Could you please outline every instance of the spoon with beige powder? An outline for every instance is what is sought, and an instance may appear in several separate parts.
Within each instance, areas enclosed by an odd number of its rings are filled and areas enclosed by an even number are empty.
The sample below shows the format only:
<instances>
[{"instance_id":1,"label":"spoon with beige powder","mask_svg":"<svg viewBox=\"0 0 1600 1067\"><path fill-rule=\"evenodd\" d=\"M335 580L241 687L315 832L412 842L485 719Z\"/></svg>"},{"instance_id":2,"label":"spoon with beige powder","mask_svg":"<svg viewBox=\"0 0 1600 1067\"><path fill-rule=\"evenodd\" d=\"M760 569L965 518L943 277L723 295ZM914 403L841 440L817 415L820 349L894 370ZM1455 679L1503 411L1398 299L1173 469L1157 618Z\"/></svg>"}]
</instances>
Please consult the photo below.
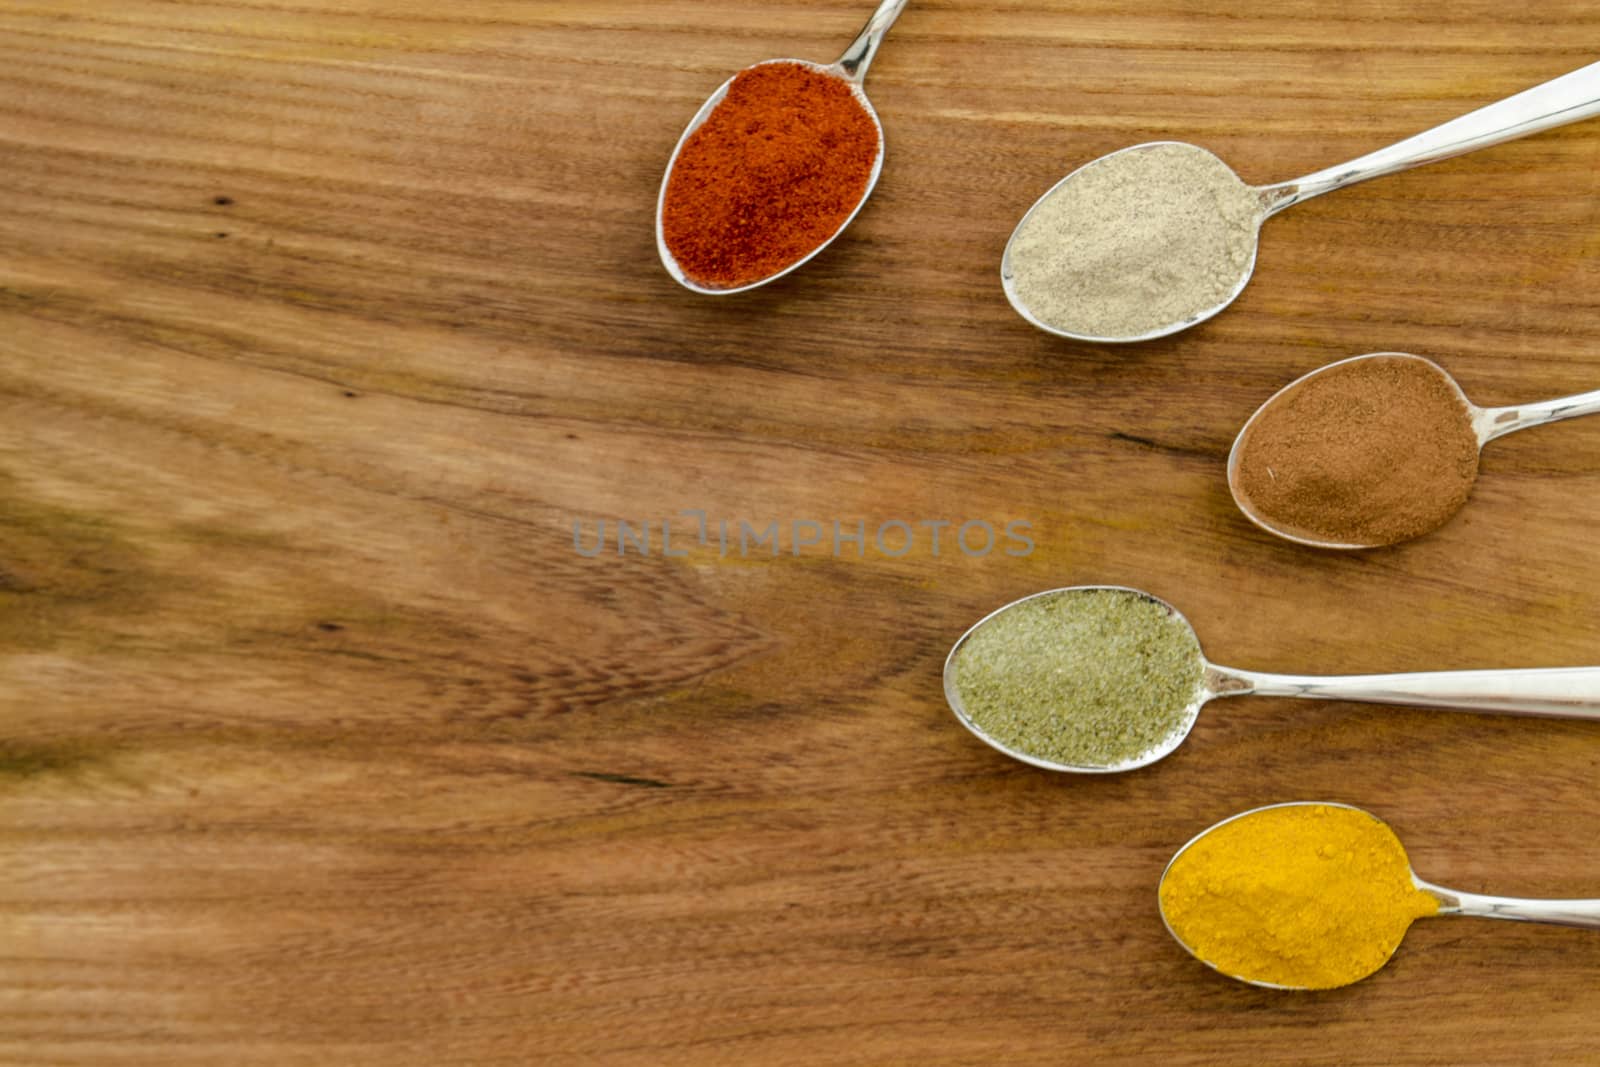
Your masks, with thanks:
<instances>
[{"instance_id":1,"label":"spoon with beige powder","mask_svg":"<svg viewBox=\"0 0 1600 1067\"><path fill-rule=\"evenodd\" d=\"M1319 548L1358 549L1394 544L1425 534L1444 524L1465 504L1477 478L1480 450L1489 442L1514 431L1600 411L1600 390L1534 404L1489 408L1472 405L1454 379L1433 361L1403 353L1375 353L1331 363L1287 385L1259 408L1239 433L1228 460L1228 484L1241 511L1257 525L1286 539Z\"/></svg>"},{"instance_id":2,"label":"spoon with beige powder","mask_svg":"<svg viewBox=\"0 0 1600 1067\"><path fill-rule=\"evenodd\" d=\"M1448 158L1600 114L1600 63L1595 63L1370 154L1295 180L1266 186L1249 186L1222 160L1199 146L1177 142L1144 143L1101 157L1068 174L1032 206L1013 232L1002 259L1002 284L1013 307L1025 319L1046 332L1080 341L1133 342L1164 337L1211 318L1237 298L1254 270L1260 228L1266 219L1296 203L1358 182Z\"/></svg>"}]
</instances>

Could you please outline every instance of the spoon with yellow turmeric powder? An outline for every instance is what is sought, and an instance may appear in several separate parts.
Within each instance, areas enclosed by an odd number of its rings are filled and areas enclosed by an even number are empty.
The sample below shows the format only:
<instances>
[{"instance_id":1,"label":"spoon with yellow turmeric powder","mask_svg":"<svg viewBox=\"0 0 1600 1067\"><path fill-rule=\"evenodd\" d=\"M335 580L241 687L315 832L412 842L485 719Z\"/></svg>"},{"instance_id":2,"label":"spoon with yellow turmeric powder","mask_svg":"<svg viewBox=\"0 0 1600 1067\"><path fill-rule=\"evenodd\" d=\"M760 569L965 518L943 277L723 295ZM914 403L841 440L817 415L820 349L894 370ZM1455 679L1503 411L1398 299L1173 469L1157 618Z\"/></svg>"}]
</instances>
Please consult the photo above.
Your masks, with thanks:
<instances>
[{"instance_id":1,"label":"spoon with yellow turmeric powder","mask_svg":"<svg viewBox=\"0 0 1600 1067\"><path fill-rule=\"evenodd\" d=\"M1385 823L1361 809L1334 803L1295 802L1253 809L1218 823L1189 842L1172 858L1160 882L1160 914L1172 935L1191 954L1223 974L1251 984L1286 990L1330 989L1359 981L1387 964L1414 920L1443 914L1505 919L1600 929L1600 899L1524 899L1464 893L1418 879L1397 836Z\"/></svg>"}]
</instances>

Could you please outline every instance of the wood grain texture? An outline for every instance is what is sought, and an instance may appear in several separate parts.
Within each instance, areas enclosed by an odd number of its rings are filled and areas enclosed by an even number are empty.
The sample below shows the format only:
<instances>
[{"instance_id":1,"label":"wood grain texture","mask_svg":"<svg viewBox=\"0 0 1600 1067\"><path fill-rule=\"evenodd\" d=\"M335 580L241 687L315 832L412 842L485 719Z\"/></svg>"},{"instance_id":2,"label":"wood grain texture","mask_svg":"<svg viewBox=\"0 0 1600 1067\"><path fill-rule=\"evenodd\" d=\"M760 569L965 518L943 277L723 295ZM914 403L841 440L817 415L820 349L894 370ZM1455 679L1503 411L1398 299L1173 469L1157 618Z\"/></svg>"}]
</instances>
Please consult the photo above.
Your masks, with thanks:
<instances>
[{"instance_id":1,"label":"wood grain texture","mask_svg":"<svg viewBox=\"0 0 1600 1067\"><path fill-rule=\"evenodd\" d=\"M1464 890L1600 896L1600 731L1593 725L1255 699L1213 706L1181 753L1144 772L1099 781L1048 776L983 749L944 710L938 673L952 639L1001 602L1054 585L1107 581L1145 587L1182 607L1217 662L1305 673L1600 663L1600 419L1496 442L1470 507L1435 537L1359 557L1311 554L1260 535L1234 512L1222 475L1230 439L1257 403L1293 377L1337 357L1393 348L1438 358L1486 405L1547 398L1600 384L1600 123L1571 127L1315 200L1269 223L1256 280L1230 312L1183 336L1130 349L1071 345L1028 328L1004 303L996 268L1008 231L1037 195L1079 162L1140 140L1194 139L1264 183L1351 157L1593 60L1600 16L1588 2L1486 3L915 0L892 33L868 82L890 146L880 190L846 237L801 273L743 299L700 300L672 285L656 259L651 225L659 173L687 117L729 72L766 57L834 58L868 14L866 1L419 0L0 0L0 837L0 1064L365 1064L1594 1063L1600 1043L1600 935L1461 920L1422 923L1383 974L1343 992L1284 998L1217 979L1172 945L1155 913L1155 880L1174 849L1213 820L1260 803L1321 797L1365 805L1394 823L1426 877ZM684 558L575 552L573 522L661 522L689 508L735 522L1029 521L1036 550L1025 559L918 547L903 556L730 558L693 543Z\"/></svg>"}]
</instances>

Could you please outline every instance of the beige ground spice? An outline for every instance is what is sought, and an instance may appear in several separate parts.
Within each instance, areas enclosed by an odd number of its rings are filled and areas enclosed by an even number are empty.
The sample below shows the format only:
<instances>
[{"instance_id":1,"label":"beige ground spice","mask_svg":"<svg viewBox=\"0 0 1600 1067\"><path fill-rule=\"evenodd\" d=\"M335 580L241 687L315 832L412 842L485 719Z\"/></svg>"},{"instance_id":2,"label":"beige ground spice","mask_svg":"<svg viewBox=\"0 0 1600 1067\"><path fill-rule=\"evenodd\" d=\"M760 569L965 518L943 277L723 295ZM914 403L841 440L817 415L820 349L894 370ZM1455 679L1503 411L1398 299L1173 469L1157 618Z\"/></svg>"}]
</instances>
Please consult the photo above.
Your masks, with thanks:
<instances>
[{"instance_id":1,"label":"beige ground spice","mask_svg":"<svg viewBox=\"0 0 1600 1067\"><path fill-rule=\"evenodd\" d=\"M1477 477L1479 446L1467 405L1452 380L1428 361L1398 355L1372 357L1335 365L1301 380L1267 406L1248 426L1239 447L1234 487L1242 502L1275 527L1312 540L1364 546L1389 545L1424 534L1443 524L1466 502Z\"/></svg>"},{"instance_id":2,"label":"beige ground spice","mask_svg":"<svg viewBox=\"0 0 1600 1067\"><path fill-rule=\"evenodd\" d=\"M1083 167L1044 198L1019 227L1008 250L1012 292L1036 319L1048 326L1085 336L1118 339L1134 338L1194 319L1229 299L1251 271L1263 209L1261 197L1216 156L1193 145L1162 143L1118 152Z\"/></svg>"}]
</instances>

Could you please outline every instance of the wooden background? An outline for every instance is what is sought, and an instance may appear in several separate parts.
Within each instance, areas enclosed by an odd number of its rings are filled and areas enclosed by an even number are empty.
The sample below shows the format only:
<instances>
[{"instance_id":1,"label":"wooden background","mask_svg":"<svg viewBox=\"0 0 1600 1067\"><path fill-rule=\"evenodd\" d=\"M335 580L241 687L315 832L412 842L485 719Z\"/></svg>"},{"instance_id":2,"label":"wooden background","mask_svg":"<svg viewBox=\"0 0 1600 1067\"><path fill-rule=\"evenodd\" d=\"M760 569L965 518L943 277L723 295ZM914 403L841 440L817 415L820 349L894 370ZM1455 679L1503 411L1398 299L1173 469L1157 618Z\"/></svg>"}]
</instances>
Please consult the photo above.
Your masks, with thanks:
<instances>
[{"instance_id":1,"label":"wooden background","mask_svg":"<svg viewBox=\"0 0 1600 1067\"><path fill-rule=\"evenodd\" d=\"M1009 229L1052 181L1101 152L1160 137L1206 144L1254 182L1282 180L1346 159L1596 59L1600 18L1591 2L913 0L868 79L890 146L880 190L846 238L798 275L743 299L694 298L657 263L651 223L660 173L686 119L732 70L767 57L835 58L869 13L867 0L312 0L0 0L0 1062L9 1065L377 1064L1594 1063L1600 1054L1600 933L1461 920L1423 922L1384 973L1334 994L1280 996L1215 977L1172 944L1156 915L1155 882L1173 850L1212 821L1260 803L1321 797L1364 805L1395 824L1425 877L1470 891L1600 896L1600 725L1255 699L1212 705L1182 751L1151 770L1102 780L1049 775L982 748L944 708L939 668L954 637L998 604L1058 584L1122 582L1166 596L1190 616L1215 661L1249 668L1329 672L1600 663L1600 418L1495 443L1469 509L1435 537L1366 556L1319 555L1268 539L1234 512L1222 476L1230 439L1255 406L1293 376L1352 353L1396 348L1440 359L1483 404L1541 399L1600 386L1600 122L1579 125L1314 200L1269 223L1256 279L1232 311L1183 336L1135 348L1079 347L1028 328L1004 303L996 269ZM663 521L686 508L734 522L1030 521L1033 555L881 557L578 554L572 523Z\"/></svg>"}]
</instances>

